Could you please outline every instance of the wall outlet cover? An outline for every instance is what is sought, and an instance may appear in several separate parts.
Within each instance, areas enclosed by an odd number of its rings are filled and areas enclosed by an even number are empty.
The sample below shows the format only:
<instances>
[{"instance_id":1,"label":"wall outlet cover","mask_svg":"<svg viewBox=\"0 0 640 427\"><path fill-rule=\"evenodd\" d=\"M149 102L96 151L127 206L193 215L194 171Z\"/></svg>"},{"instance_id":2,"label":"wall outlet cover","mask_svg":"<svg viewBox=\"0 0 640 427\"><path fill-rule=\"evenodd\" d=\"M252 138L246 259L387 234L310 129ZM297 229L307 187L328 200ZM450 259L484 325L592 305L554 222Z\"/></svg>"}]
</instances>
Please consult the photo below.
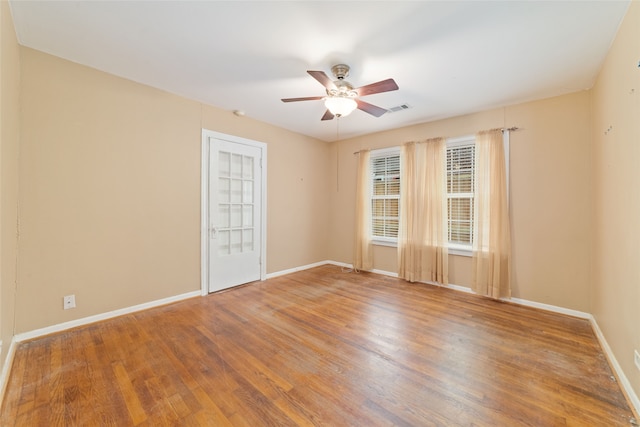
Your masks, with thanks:
<instances>
[{"instance_id":1,"label":"wall outlet cover","mask_svg":"<svg viewBox=\"0 0 640 427\"><path fill-rule=\"evenodd\" d=\"M68 295L63 298L63 307L65 310L69 309L77 307L76 306L75 299L75 295Z\"/></svg>"},{"instance_id":2,"label":"wall outlet cover","mask_svg":"<svg viewBox=\"0 0 640 427\"><path fill-rule=\"evenodd\" d=\"M634 353L634 361L636 366L639 371L640 369L640 354L638 350L635 350Z\"/></svg>"}]
</instances>

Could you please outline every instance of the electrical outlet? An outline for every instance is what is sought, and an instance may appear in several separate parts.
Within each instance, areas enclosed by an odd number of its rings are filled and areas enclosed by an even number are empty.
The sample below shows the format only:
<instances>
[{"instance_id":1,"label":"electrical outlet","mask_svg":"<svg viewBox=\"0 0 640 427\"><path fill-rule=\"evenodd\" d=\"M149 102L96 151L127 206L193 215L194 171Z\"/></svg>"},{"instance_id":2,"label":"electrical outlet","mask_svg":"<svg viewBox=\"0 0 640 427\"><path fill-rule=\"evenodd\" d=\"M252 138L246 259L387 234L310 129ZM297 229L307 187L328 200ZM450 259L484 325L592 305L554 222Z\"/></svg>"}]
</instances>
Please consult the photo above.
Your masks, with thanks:
<instances>
[{"instance_id":1,"label":"electrical outlet","mask_svg":"<svg viewBox=\"0 0 640 427\"><path fill-rule=\"evenodd\" d=\"M635 349L634 354L634 361L636 366L639 371L640 369L640 354L637 349L636 351Z\"/></svg>"},{"instance_id":2,"label":"electrical outlet","mask_svg":"<svg viewBox=\"0 0 640 427\"><path fill-rule=\"evenodd\" d=\"M69 296L64 296L63 301L63 306L65 310L73 308L77 307L76 306L75 299L75 295L67 295Z\"/></svg>"}]
</instances>

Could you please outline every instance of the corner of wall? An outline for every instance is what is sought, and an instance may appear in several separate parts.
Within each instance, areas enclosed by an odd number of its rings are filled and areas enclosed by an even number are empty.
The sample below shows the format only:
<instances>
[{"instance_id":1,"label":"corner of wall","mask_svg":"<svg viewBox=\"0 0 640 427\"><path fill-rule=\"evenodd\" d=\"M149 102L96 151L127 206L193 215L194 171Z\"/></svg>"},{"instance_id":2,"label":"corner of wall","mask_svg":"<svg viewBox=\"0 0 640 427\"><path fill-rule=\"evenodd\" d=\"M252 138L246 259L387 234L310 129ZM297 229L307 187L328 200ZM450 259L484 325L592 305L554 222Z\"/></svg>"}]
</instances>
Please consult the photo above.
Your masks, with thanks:
<instances>
[{"instance_id":1,"label":"corner of wall","mask_svg":"<svg viewBox=\"0 0 640 427\"><path fill-rule=\"evenodd\" d=\"M0 362L2 373L0 386L3 390L8 370L11 366L15 325L15 300L17 273L18 229L18 173L20 130L20 103L21 73L20 50L8 2L2 1L0 5L0 339L3 344L0 353Z\"/></svg>"}]
</instances>

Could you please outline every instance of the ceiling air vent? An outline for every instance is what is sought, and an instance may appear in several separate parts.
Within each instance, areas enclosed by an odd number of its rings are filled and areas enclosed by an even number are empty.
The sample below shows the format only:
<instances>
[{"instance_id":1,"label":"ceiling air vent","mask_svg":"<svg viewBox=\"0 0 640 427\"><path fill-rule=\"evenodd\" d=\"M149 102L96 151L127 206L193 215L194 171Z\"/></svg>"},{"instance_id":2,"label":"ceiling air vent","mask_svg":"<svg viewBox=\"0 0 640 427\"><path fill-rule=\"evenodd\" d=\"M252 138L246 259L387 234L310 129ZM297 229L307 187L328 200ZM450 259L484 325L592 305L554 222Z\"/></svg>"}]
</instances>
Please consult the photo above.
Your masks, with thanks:
<instances>
[{"instance_id":1,"label":"ceiling air vent","mask_svg":"<svg viewBox=\"0 0 640 427\"><path fill-rule=\"evenodd\" d=\"M403 104L401 105L395 106L388 109L388 113L394 113L406 110L411 108L411 106L407 104Z\"/></svg>"}]
</instances>

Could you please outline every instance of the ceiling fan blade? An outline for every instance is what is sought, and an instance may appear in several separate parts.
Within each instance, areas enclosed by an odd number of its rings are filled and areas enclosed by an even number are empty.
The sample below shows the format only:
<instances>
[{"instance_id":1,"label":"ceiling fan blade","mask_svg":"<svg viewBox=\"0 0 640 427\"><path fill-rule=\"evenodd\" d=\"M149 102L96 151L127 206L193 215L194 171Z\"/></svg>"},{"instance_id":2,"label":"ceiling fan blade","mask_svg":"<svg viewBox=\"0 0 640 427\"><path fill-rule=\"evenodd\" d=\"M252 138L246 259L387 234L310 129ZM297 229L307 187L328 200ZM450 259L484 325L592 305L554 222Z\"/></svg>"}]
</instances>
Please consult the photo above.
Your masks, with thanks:
<instances>
[{"instance_id":1,"label":"ceiling fan blade","mask_svg":"<svg viewBox=\"0 0 640 427\"><path fill-rule=\"evenodd\" d=\"M334 115L327 109L325 113L321 119L323 121L328 120L332 120L334 117Z\"/></svg>"},{"instance_id":2,"label":"ceiling fan blade","mask_svg":"<svg viewBox=\"0 0 640 427\"><path fill-rule=\"evenodd\" d=\"M359 88L355 89L359 96L364 96L384 92L398 90L399 87L393 79L389 79L363 86Z\"/></svg>"},{"instance_id":3,"label":"ceiling fan blade","mask_svg":"<svg viewBox=\"0 0 640 427\"><path fill-rule=\"evenodd\" d=\"M306 97L296 98L292 98L280 99L284 102L294 102L301 101L316 100L320 100L324 98L323 96L316 96L312 97Z\"/></svg>"},{"instance_id":4,"label":"ceiling fan blade","mask_svg":"<svg viewBox=\"0 0 640 427\"><path fill-rule=\"evenodd\" d=\"M376 117L379 117L386 113L388 110L365 102L360 100L356 100L357 106L357 108L370 114Z\"/></svg>"},{"instance_id":5,"label":"ceiling fan blade","mask_svg":"<svg viewBox=\"0 0 640 427\"><path fill-rule=\"evenodd\" d=\"M309 70L306 72L319 82L327 89L336 89L336 87L332 80L322 71L315 71Z\"/></svg>"}]
</instances>

